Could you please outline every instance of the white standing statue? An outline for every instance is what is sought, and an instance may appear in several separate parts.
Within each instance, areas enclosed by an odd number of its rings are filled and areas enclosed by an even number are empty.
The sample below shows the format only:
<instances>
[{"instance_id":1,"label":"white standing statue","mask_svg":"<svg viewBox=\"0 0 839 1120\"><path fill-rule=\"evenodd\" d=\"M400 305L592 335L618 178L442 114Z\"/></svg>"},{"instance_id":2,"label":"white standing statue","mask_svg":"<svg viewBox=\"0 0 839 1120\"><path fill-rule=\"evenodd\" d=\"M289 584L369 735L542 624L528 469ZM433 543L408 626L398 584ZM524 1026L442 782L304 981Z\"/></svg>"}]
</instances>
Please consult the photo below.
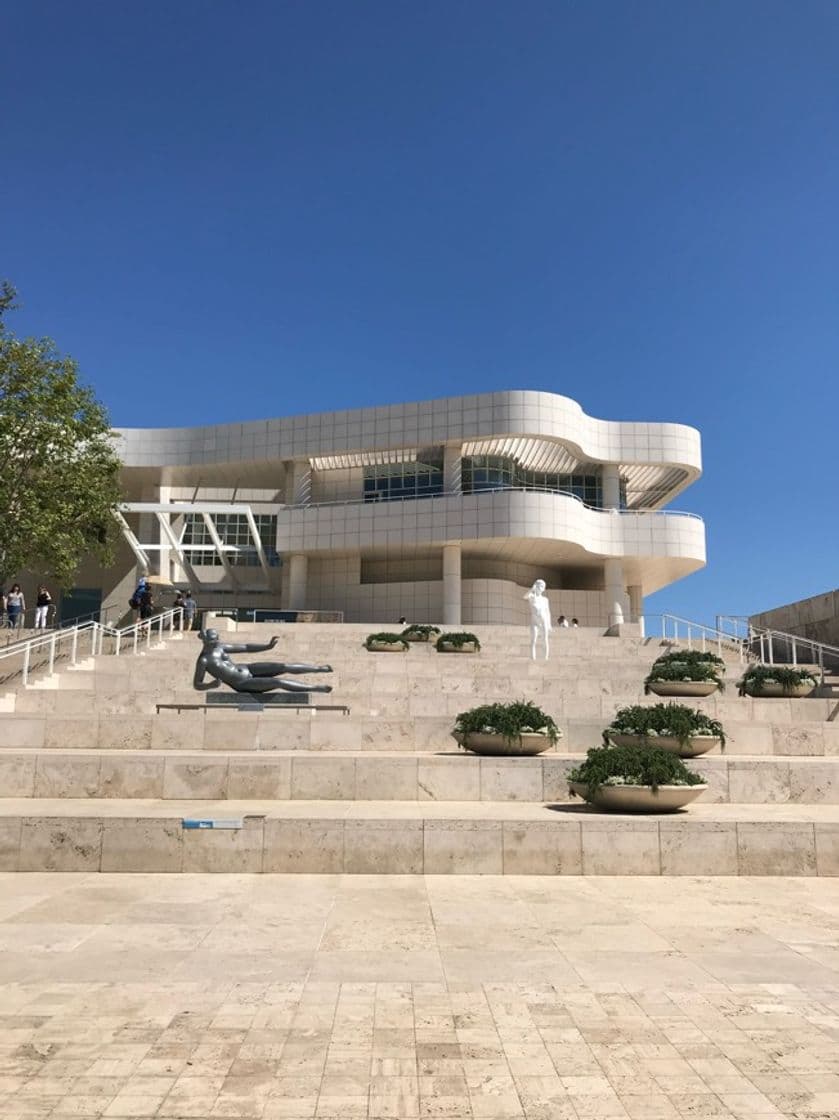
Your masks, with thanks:
<instances>
[{"instance_id":1,"label":"white standing statue","mask_svg":"<svg viewBox=\"0 0 839 1120\"><path fill-rule=\"evenodd\" d=\"M544 645L544 659L549 659L549 636L552 629L550 603L544 593L547 586L543 580L537 579L524 597L529 602L531 615L530 623L531 641L531 658L536 660L536 652L537 641L540 636Z\"/></svg>"}]
</instances>

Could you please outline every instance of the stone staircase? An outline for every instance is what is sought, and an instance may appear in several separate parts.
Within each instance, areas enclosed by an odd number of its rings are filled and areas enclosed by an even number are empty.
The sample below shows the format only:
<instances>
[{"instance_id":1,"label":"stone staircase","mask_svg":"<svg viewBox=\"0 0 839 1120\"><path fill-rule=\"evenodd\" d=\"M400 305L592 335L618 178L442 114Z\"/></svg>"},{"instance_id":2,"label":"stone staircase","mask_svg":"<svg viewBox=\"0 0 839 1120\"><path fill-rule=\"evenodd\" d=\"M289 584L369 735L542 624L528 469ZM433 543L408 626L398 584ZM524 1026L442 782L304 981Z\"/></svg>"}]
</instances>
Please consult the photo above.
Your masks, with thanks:
<instances>
[{"instance_id":1,"label":"stone staircase","mask_svg":"<svg viewBox=\"0 0 839 1120\"><path fill-rule=\"evenodd\" d=\"M332 664L333 695L312 700L347 705L351 711L156 711L156 705L203 702L190 686L198 643L190 634L138 656L100 656L4 697L0 714L0 870L568 874L836 874L839 869L839 728L834 697L756 700L735 695L740 665L731 660L727 693L694 703L725 723L728 751L690 761L710 787L686 814L643 818L595 813L568 798L566 773L599 738L614 712L627 704L659 702L643 695L643 679L660 645L583 630L556 633L550 662L529 660L527 631L503 626L476 628L483 648L479 655L437 654L430 645L416 644L406 653L369 653L361 647L369 625L285 624L241 628L228 640L261 642L276 629L281 644L267 657ZM449 734L456 713L477 704L522 697L551 712L564 732L556 750L534 758L481 758L459 751ZM185 828L184 818L233 824L241 827Z\"/></svg>"}]
</instances>

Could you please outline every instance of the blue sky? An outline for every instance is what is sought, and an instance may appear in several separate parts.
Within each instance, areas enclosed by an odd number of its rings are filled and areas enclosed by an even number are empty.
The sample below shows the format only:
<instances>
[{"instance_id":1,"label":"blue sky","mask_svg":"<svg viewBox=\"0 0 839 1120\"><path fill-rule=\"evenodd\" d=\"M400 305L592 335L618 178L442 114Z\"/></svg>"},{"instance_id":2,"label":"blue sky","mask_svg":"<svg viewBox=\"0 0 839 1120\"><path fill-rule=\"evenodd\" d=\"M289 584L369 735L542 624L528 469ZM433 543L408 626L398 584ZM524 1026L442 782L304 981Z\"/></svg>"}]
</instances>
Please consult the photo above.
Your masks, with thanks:
<instances>
[{"instance_id":1,"label":"blue sky","mask_svg":"<svg viewBox=\"0 0 839 1120\"><path fill-rule=\"evenodd\" d=\"M746 613L838 586L839 364L839 6L832 0L573 0L381 2L147 2L140 5L33 1L4 9L0 61L0 98L5 107L0 158L0 273L18 285L23 306L10 323L18 333L49 334L72 355L120 427L220 422L508 388L564 392L597 417L688 422L703 432L705 475L677 501L708 523L708 569L649 599L648 608L709 620L717 613Z\"/></svg>"}]
</instances>

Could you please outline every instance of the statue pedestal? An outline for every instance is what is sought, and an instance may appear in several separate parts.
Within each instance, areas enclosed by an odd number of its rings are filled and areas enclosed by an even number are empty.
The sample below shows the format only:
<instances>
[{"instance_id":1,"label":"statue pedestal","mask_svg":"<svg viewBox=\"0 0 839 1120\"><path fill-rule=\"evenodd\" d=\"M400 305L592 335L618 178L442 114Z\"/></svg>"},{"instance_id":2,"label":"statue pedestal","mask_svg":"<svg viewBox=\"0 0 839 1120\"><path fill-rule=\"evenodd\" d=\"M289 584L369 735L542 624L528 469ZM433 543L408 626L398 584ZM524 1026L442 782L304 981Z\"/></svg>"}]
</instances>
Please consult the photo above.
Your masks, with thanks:
<instances>
[{"instance_id":1,"label":"statue pedestal","mask_svg":"<svg viewBox=\"0 0 839 1120\"><path fill-rule=\"evenodd\" d=\"M266 707L279 707L292 705L299 707L304 707L310 704L310 692L286 692L252 693L230 691L232 692L208 693L206 697L206 707L230 707L240 710L261 710Z\"/></svg>"}]
</instances>

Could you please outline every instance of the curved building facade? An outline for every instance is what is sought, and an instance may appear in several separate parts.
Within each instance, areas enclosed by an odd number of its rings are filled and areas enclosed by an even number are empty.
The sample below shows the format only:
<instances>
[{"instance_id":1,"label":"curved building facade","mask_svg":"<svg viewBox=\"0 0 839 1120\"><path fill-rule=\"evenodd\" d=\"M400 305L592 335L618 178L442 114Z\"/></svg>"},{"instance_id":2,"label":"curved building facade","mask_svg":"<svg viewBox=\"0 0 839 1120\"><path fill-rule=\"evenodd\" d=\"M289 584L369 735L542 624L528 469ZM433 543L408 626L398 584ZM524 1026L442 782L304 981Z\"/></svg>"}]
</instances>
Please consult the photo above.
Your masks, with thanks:
<instances>
[{"instance_id":1,"label":"curved building facade","mask_svg":"<svg viewBox=\"0 0 839 1120\"><path fill-rule=\"evenodd\" d=\"M195 590L201 606L341 612L347 621L394 622L400 617L448 624L521 623L528 617L522 596L535 578L545 578L554 610L589 626L608 625L618 602L626 622L640 619L644 597L705 565L705 525L697 516L665 509L701 472L700 436L695 429L679 424L603 421L586 415L575 401L549 392L508 391L397 405L198 428L125 429L118 432L126 502L121 517L125 543L118 566L106 576L102 599L121 603L139 568Z\"/></svg>"}]
</instances>

